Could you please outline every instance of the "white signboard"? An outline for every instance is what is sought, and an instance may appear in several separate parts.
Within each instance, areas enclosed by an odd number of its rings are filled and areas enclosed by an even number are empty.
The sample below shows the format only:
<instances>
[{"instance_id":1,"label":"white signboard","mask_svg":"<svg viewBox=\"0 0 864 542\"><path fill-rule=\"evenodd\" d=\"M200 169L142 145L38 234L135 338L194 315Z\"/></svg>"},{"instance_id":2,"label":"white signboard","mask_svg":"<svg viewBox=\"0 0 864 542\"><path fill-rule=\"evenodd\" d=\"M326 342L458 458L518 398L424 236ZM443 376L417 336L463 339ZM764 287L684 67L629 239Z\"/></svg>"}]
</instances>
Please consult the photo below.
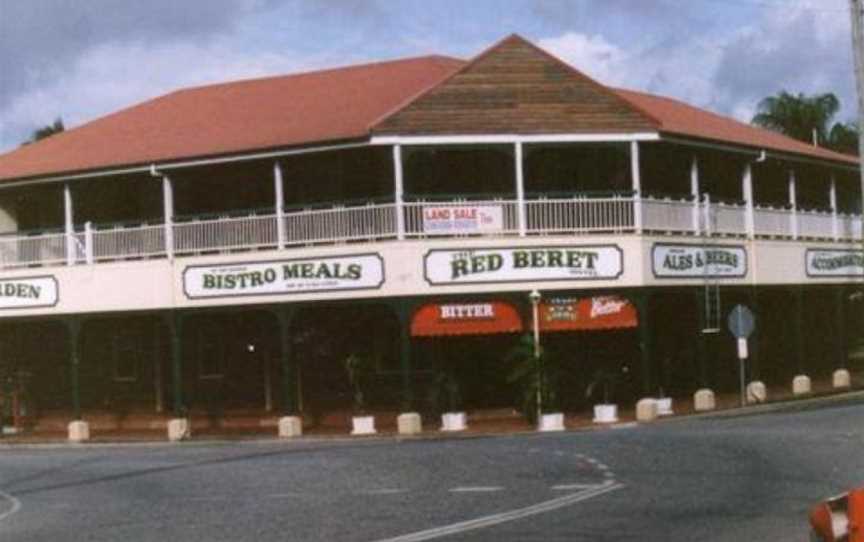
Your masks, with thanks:
<instances>
[{"instance_id":1,"label":"white signboard","mask_svg":"<svg viewBox=\"0 0 864 542\"><path fill-rule=\"evenodd\" d=\"M384 283L384 266L382 257L377 254L354 255L229 264L213 266L188 266L183 273L184 293L191 299L262 295L271 295L349 290L376 289Z\"/></svg>"},{"instance_id":2,"label":"white signboard","mask_svg":"<svg viewBox=\"0 0 864 542\"><path fill-rule=\"evenodd\" d=\"M427 234L467 234L500 232L504 230L503 211L501 205L469 205L453 205L427 206L422 208L423 232Z\"/></svg>"},{"instance_id":3,"label":"white signboard","mask_svg":"<svg viewBox=\"0 0 864 542\"><path fill-rule=\"evenodd\" d=\"M616 279L623 273L623 252L617 245L583 246L568 246L484 248L468 250L431 250L425 255L424 262L425 279L432 285L446 285L488 283Z\"/></svg>"},{"instance_id":4,"label":"white signboard","mask_svg":"<svg viewBox=\"0 0 864 542\"><path fill-rule=\"evenodd\" d=\"M707 246L655 243L652 249L652 267L655 278L742 278L746 276L747 270L747 254L744 247L727 245Z\"/></svg>"},{"instance_id":5,"label":"white signboard","mask_svg":"<svg viewBox=\"0 0 864 542\"><path fill-rule=\"evenodd\" d=\"M51 307L56 305L58 301L58 284L54 276L39 276L37 277L26 277L0 280L0 309L34 308L41 307Z\"/></svg>"},{"instance_id":6,"label":"white signboard","mask_svg":"<svg viewBox=\"0 0 864 542\"><path fill-rule=\"evenodd\" d=\"M806 273L808 277L859 277L864 276L864 253L860 250L836 250L808 249L805 256L806 264Z\"/></svg>"}]
</instances>

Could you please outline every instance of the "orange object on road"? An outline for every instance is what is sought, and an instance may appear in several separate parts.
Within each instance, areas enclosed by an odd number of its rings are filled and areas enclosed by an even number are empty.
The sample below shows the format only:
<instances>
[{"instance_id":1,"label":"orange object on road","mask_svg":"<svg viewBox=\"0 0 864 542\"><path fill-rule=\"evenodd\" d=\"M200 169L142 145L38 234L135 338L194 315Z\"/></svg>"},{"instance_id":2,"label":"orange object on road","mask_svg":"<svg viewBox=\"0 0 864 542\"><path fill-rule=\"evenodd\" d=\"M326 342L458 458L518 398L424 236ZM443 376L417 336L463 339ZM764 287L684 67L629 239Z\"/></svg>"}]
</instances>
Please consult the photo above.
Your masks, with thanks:
<instances>
[{"instance_id":1,"label":"orange object on road","mask_svg":"<svg viewBox=\"0 0 864 542\"><path fill-rule=\"evenodd\" d=\"M848 525L848 538L849 542L864 542L864 487L850 492L848 496L847 513L849 522Z\"/></svg>"}]
</instances>

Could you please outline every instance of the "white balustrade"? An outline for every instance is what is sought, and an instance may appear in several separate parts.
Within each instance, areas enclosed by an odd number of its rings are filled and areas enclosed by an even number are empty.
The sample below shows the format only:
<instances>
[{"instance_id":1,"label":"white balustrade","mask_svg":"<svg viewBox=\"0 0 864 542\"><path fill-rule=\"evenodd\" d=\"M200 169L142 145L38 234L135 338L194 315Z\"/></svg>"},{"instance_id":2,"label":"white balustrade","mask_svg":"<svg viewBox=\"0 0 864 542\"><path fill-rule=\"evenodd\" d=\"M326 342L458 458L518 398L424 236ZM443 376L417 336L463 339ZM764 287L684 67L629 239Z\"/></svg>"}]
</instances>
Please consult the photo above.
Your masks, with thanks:
<instances>
[{"instance_id":1,"label":"white balustrade","mask_svg":"<svg viewBox=\"0 0 864 542\"><path fill-rule=\"evenodd\" d=\"M92 230L89 236L92 240L92 259L99 261L118 259L150 257L159 256L165 254L165 230L162 224L131 227L116 227L109 229L100 229Z\"/></svg>"},{"instance_id":2,"label":"white balustrade","mask_svg":"<svg viewBox=\"0 0 864 542\"><path fill-rule=\"evenodd\" d=\"M797 215L799 227L799 236L803 238L816 239L833 239L833 215L830 213L825 213L813 211L805 211L799 210Z\"/></svg>"},{"instance_id":3,"label":"white balustrade","mask_svg":"<svg viewBox=\"0 0 864 542\"><path fill-rule=\"evenodd\" d=\"M719 203L712 204L710 214L711 226L710 230L714 235L729 236L743 236L747 234L746 225L746 206L733 204Z\"/></svg>"},{"instance_id":4,"label":"white balustrade","mask_svg":"<svg viewBox=\"0 0 864 542\"><path fill-rule=\"evenodd\" d=\"M663 233L694 233L693 214L693 202L686 200L644 198L640 201L643 208L643 226L645 231Z\"/></svg>"},{"instance_id":5,"label":"white balustrade","mask_svg":"<svg viewBox=\"0 0 864 542\"><path fill-rule=\"evenodd\" d=\"M526 202L527 233L533 234L621 232L635 228L634 209L634 200L630 198L611 197L601 198L578 198L530 200Z\"/></svg>"},{"instance_id":6,"label":"white balustrade","mask_svg":"<svg viewBox=\"0 0 864 542\"><path fill-rule=\"evenodd\" d=\"M174 248L175 254L196 253L237 249L249 249L269 247L275 247L277 243L277 227L275 215L230 217L183 222L176 220L174 226Z\"/></svg>"},{"instance_id":7,"label":"white balustrade","mask_svg":"<svg viewBox=\"0 0 864 542\"><path fill-rule=\"evenodd\" d=\"M284 217L287 245L333 243L391 238L396 236L396 206L392 203L385 204L371 204L351 207L337 206L321 209L312 209L286 213Z\"/></svg>"},{"instance_id":8,"label":"white balustrade","mask_svg":"<svg viewBox=\"0 0 864 542\"><path fill-rule=\"evenodd\" d=\"M790 228L789 210L770 207L764 207L756 206L754 209L754 228L756 236L761 237L783 238L792 236L792 232Z\"/></svg>"},{"instance_id":9,"label":"white balustrade","mask_svg":"<svg viewBox=\"0 0 864 542\"><path fill-rule=\"evenodd\" d=\"M0 237L0 265L7 268L37 265L60 265L66 263L66 247L67 239L65 233L50 233L30 236L12 235Z\"/></svg>"}]
</instances>

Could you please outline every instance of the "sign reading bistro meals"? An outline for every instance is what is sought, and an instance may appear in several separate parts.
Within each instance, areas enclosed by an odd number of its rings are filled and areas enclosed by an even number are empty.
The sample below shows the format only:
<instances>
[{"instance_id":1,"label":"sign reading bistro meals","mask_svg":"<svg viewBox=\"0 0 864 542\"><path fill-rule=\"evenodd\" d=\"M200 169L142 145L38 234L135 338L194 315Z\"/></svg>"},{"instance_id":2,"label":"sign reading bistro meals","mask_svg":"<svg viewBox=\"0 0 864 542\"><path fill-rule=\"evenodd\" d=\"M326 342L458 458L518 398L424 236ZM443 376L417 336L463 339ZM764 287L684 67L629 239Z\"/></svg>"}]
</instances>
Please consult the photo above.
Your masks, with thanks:
<instances>
[{"instance_id":1,"label":"sign reading bistro meals","mask_svg":"<svg viewBox=\"0 0 864 542\"><path fill-rule=\"evenodd\" d=\"M384 281L384 262L378 253L356 255L226 264L213 266L187 266L183 273L184 293L191 299L243 296L291 294L349 290L374 289L380 288Z\"/></svg>"},{"instance_id":2,"label":"sign reading bistro meals","mask_svg":"<svg viewBox=\"0 0 864 542\"><path fill-rule=\"evenodd\" d=\"M566 246L481 248L466 250L430 250L424 257L425 279L432 285L447 285L488 283L552 281L616 279L623 273L623 252L617 245L570 245Z\"/></svg>"},{"instance_id":3,"label":"sign reading bistro meals","mask_svg":"<svg viewBox=\"0 0 864 542\"><path fill-rule=\"evenodd\" d=\"M37 276L35 277L24 277L0 280L0 309L9 309L51 307L56 305L58 301L58 283L54 276Z\"/></svg>"}]
</instances>

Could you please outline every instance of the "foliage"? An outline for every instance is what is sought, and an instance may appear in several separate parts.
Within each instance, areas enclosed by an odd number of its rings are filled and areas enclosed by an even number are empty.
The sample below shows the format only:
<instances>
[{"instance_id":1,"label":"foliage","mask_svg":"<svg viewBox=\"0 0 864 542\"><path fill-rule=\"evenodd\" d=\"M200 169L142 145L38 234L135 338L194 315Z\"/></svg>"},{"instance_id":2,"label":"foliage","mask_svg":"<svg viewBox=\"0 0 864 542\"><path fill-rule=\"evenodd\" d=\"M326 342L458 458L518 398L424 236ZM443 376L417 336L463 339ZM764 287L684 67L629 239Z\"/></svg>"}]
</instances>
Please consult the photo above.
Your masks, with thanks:
<instances>
[{"instance_id":1,"label":"foliage","mask_svg":"<svg viewBox=\"0 0 864 542\"><path fill-rule=\"evenodd\" d=\"M615 394L624 374L623 370L615 370L607 368L601 368L594 373L586 389L585 395L586 399L590 399L596 395L598 389L602 389L602 400L603 404L609 404L610 400L614 400Z\"/></svg>"},{"instance_id":2,"label":"foliage","mask_svg":"<svg viewBox=\"0 0 864 542\"><path fill-rule=\"evenodd\" d=\"M24 142L23 145L35 142L49 137L53 135L64 131L65 127L63 123L62 118L58 117L53 123L44 126L36 130L32 133L31 138Z\"/></svg>"},{"instance_id":3,"label":"foliage","mask_svg":"<svg viewBox=\"0 0 864 542\"><path fill-rule=\"evenodd\" d=\"M433 382L430 391L429 400L437 412L458 412L463 410L463 400L460 382L455 374L452 370L446 370L438 373Z\"/></svg>"},{"instance_id":4,"label":"foliage","mask_svg":"<svg viewBox=\"0 0 864 542\"><path fill-rule=\"evenodd\" d=\"M541 347L539 355L535 358L533 338L530 334L525 334L507 356L508 363L511 367L507 380L520 386L522 398L521 403L521 411L532 423L536 422L538 389L541 402L541 408L544 413L559 411L560 366L557 358Z\"/></svg>"},{"instance_id":5,"label":"foliage","mask_svg":"<svg viewBox=\"0 0 864 542\"><path fill-rule=\"evenodd\" d=\"M365 413L368 403L368 389L374 373L372 359L367 356L362 356L352 353L345 358L344 365L347 373L352 396L355 413L360 414Z\"/></svg>"},{"instance_id":6,"label":"foliage","mask_svg":"<svg viewBox=\"0 0 864 542\"><path fill-rule=\"evenodd\" d=\"M834 93L828 93L809 96L802 93L796 95L783 91L774 96L766 97L759 102L757 114L752 119L753 124L779 132L788 136L811 144L815 133L819 145L842 152L857 153L857 142L858 134L854 124L838 122L832 125L830 124L840 108L840 102Z\"/></svg>"}]
</instances>

